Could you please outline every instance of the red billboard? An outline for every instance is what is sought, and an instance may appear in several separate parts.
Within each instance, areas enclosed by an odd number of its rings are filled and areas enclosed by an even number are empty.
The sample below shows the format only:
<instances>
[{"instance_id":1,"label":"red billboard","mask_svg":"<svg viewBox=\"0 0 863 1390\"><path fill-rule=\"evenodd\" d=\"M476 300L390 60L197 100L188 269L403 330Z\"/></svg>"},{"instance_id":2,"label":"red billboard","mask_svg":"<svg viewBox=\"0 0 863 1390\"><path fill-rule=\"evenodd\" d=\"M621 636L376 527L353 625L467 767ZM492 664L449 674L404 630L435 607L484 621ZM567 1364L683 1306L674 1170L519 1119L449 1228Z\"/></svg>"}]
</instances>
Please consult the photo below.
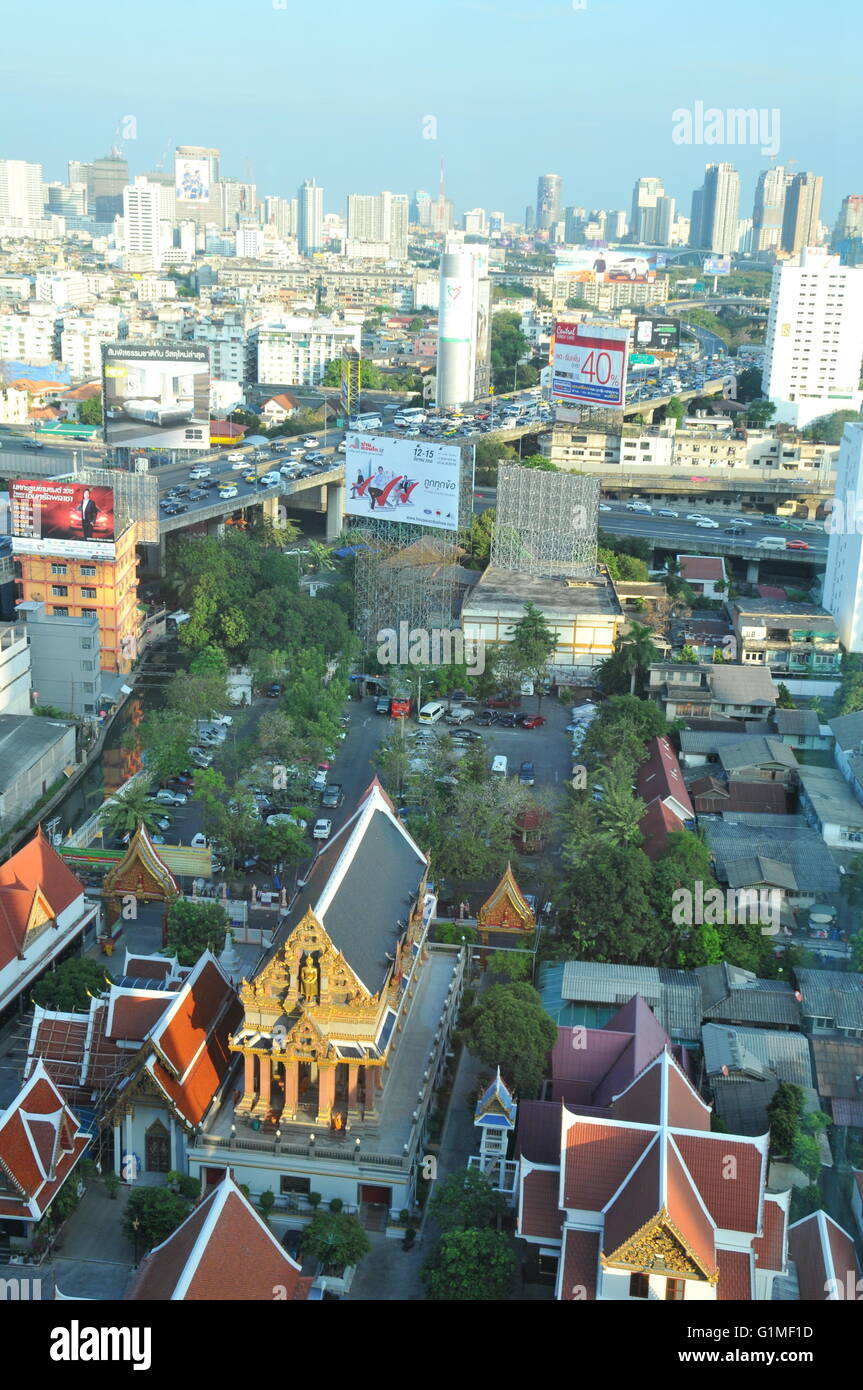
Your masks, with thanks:
<instances>
[{"instance_id":1,"label":"red billboard","mask_svg":"<svg viewBox=\"0 0 863 1390\"><path fill-rule=\"evenodd\" d=\"M12 480L11 485L13 551L24 554L52 554L91 555L107 559L114 558L115 524L113 488L56 480Z\"/></svg>"}]
</instances>

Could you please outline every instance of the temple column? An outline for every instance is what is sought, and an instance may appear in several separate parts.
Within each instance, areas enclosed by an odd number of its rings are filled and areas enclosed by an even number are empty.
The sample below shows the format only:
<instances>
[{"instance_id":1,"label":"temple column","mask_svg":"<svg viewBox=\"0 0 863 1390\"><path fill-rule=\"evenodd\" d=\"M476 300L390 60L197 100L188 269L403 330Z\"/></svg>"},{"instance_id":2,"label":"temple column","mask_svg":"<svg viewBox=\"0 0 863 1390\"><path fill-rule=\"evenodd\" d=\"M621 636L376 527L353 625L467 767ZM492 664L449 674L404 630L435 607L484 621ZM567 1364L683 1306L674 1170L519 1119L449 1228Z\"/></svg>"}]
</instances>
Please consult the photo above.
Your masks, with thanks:
<instances>
[{"instance_id":1,"label":"temple column","mask_svg":"<svg viewBox=\"0 0 863 1390\"><path fill-rule=\"evenodd\" d=\"M299 1063L295 1060L283 1062L284 1100L284 1107L281 1115L282 1120L292 1120L296 1118L298 1099L299 1071Z\"/></svg>"},{"instance_id":2,"label":"temple column","mask_svg":"<svg viewBox=\"0 0 863 1390\"><path fill-rule=\"evenodd\" d=\"M270 1110L271 1096L272 1065L270 1057L262 1055L259 1059L260 1081L259 1098L253 1109L253 1114L266 1118Z\"/></svg>"},{"instance_id":3,"label":"temple column","mask_svg":"<svg viewBox=\"0 0 863 1390\"><path fill-rule=\"evenodd\" d=\"M359 1113L357 1093L358 1089L358 1065L353 1063L348 1063L347 1107L348 1119L352 1120L359 1117Z\"/></svg>"},{"instance_id":4,"label":"temple column","mask_svg":"<svg viewBox=\"0 0 863 1390\"><path fill-rule=\"evenodd\" d=\"M236 1113L240 1115L248 1115L252 1109L256 1092L255 1081L255 1055L247 1052L244 1056L244 1089L242 1098L236 1108Z\"/></svg>"},{"instance_id":5,"label":"temple column","mask_svg":"<svg viewBox=\"0 0 863 1390\"><path fill-rule=\"evenodd\" d=\"M318 1080L318 1112L314 1123L321 1124L329 1124L335 1097L336 1071L334 1063L323 1063L319 1065Z\"/></svg>"},{"instance_id":6,"label":"temple column","mask_svg":"<svg viewBox=\"0 0 863 1390\"><path fill-rule=\"evenodd\" d=\"M367 1065L365 1073L365 1106L364 1119L376 1118L377 1110L376 1102L377 1098L378 1080L377 1069Z\"/></svg>"}]
</instances>

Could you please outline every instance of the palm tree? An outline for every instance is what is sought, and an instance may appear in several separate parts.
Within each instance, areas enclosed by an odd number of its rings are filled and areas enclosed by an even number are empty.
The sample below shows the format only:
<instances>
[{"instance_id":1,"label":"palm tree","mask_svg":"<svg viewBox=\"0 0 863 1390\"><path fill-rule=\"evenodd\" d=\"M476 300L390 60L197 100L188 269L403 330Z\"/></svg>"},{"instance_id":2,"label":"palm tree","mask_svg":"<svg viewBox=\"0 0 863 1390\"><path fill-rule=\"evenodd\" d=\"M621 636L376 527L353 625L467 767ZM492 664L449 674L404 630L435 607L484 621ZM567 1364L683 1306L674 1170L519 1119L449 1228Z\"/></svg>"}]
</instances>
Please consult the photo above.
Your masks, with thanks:
<instances>
[{"instance_id":1,"label":"palm tree","mask_svg":"<svg viewBox=\"0 0 863 1390\"><path fill-rule=\"evenodd\" d=\"M133 834L141 823L147 831L155 831L160 813L159 806L150 799L146 787L139 783L131 787L117 793L102 807L99 816L102 827L120 838L126 834Z\"/></svg>"},{"instance_id":2,"label":"palm tree","mask_svg":"<svg viewBox=\"0 0 863 1390\"><path fill-rule=\"evenodd\" d=\"M624 845L638 847L642 842L642 833L638 825L646 810L645 803L633 793L631 781L632 770L628 760L614 757L604 776L602 799L597 808L596 818L598 829L597 839L610 846Z\"/></svg>"},{"instance_id":3,"label":"palm tree","mask_svg":"<svg viewBox=\"0 0 863 1390\"><path fill-rule=\"evenodd\" d=\"M630 674L630 694L634 695L638 679L643 677L652 662L658 660L659 652L652 640L653 634L649 626L634 621L626 634L617 640L616 647L621 656L624 667Z\"/></svg>"}]
</instances>

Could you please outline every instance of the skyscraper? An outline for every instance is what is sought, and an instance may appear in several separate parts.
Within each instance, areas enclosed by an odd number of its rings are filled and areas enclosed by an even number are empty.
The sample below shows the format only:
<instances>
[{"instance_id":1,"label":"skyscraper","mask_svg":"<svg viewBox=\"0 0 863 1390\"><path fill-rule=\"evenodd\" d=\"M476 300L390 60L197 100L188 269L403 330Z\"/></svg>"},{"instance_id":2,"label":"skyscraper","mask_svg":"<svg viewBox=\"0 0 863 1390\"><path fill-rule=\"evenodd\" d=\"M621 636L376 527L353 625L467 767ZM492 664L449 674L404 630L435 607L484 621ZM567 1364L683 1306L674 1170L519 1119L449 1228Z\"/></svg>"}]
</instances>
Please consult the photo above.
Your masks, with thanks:
<instances>
[{"instance_id":1,"label":"skyscraper","mask_svg":"<svg viewBox=\"0 0 863 1390\"><path fill-rule=\"evenodd\" d=\"M634 186L629 238L633 243L641 245L656 243L659 239L657 234L658 216L657 203L665 197L664 187L661 179L650 176L639 178Z\"/></svg>"},{"instance_id":2,"label":"skyscraper","mask_svg":"<svg viewBox=\"0 0 863 1390\"><path fill-rule=\"evenodd\" d=\"M796 255L802 248L817 245L823 178L807 171L788 178L782 232L782 249L792 255Z\"/></svg>"},{"instance_id":3,"label":"skyscraper","mask_svg":"<svg viewBox=\"0 0 863 1390\"><path fill-rule=\"evenodd\" d=\"M539 177L537 186L536 215L535 227L539 230L548 230L552 224L560 220L561 190L561 177L556 174L547 174Z\"/></svg>"},{"instance_id":4,"label":"skyscraper","mask_svg":"<svg viewBox=\"0 0 863 1390\"><path fill-rule=\"evenodd\" d=\"M863 269L842 266L838 257L821 248L804 246L795 260L774 268L765 348L764 391L776 407L775 421L802 427L822 416L842 410L859 411L863 394L859 389L860 366L863 355Z\"/></svg>"},{"instance_id":5,"label":"skyscraper","mask_svg":"<svg viewBox=\"0 0 863 1390\"><path fill-rule=\"evenodd\" d=\"M376 195L349 194L347 200L347 237L349 241L386 243L391 259L404 260L407 255L408 216L408 196L386 192Z\"/></svg>"},{"instance_id":6,"label":"skyscraper","mask_svg":"<svg viewBox=\"0 0 863 1390\"><path fill-rule=\"evenodd\" d=\"M146 265L154 269L161 268L161 206L159 185L151 184L144 176L139 176L133 185L127 186L123 193L124 236L126 256L134 258L137 267L142 269Z\"/></svg>"},{"instance_id":7,"label":"skyscraper","mask_svg":"<svg viewBox=\"0 0 863 1390\"><path fill-rule=\"evenodd\" d=\"M837 245L844 240L852 238L863 238L863 195L847 195L843 200L839 216L833 232L833 244Z\"/></svg>"},{"instance_id":8,"label":"skyscraper","mask_svg":"<svg viewBox=\"0 0 863 1390\"><path fill-rule=\"evenodd\" d=\"M704 184L693 193L690 245L705 248L714 254L726 256L737 250L740 188L739 174L730 163L706 165Z\"/></svg>"},{"instance_id":9,"label":"skyscraper","mask_svg":"<svg viewBox=\"0 0 863 1390\"><path fill-rule=\"evenodd\" d=\"M436 386L436 403L439 408L469 402L487 396L490 384L490 324L491 288L488 276L488 247L480 244L449 244L440 261L439 323Z\"/></svg>"},{"instance_id":10,"label":"skyscraper","mask_svg":"<svg viewBox=\"0 0 863 1390\"><path fill-rule=\"evenodd\" d=\"M423 228L429 228L431 221L431 207L432 201L431 196L426 190L416 190L410 204L410 223Z\"/></svg>"},{"instance_id":11,"label":"skyscraper","mask_svg":"<svg viewBox=\"0 0 863 1390\"><path fill-rule=\"evenodd\" d=\"M658 198L656 208L656 229L655 240L658 245L667 246L671 245L674 233L674 228L676 213L676 200L672 197L665 196Z\"/></svg>"},{"instance_id":12,"label":"skyscraper","mask_svg":"<svg viewBox=\"0 0 863 1390\"><path fill-rule=\"evenodd\" d=\"M306 180L298 191L298 244L300 253L306 257L323 248L323 189L312 180Z\"/></svg>"},{"instance_id":13,"label":"skyscraper","mask_svg":"<svg viewBox=\"0 0 863 1390\"><path fill-rule=\"evenodd\" d=\"M43 177L42 165L18 160L5 160L0 160L0 218L20 218L27 219L42 218L44 213L42 185Z\"/></svg>"},{"instance_id":14,"label":"skyscraper","mask_svg":"<svg viewBox=\"0 0 863 1390\"><path fill-rule=\"evenodd\" d=\"M753 252L778 249L781 242L786 195L787 175L782 165L761 172L757 182L753 208L753 224L752 247Z\"/></svg>"}]
</instances>

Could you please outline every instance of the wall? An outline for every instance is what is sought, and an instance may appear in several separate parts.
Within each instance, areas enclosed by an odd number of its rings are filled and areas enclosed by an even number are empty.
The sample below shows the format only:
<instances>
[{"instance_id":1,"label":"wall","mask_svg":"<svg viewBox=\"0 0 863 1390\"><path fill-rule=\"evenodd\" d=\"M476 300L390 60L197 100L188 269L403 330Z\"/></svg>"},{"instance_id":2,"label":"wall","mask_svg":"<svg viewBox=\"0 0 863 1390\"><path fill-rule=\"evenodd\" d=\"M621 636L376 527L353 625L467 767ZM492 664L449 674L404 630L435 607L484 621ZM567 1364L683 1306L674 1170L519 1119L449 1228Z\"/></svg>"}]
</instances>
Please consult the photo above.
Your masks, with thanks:
<instances>
[{"instance_id":1,"label":"wall","mask_svg":"<svg viewBox=\"0 0 863 1390\"><path fill-rule=\"evenodd\" d=\"M75 763L75 727L58 725L56 741L30 766L22 770L7 785L0 796L0 818L4 826L10 826L20 819L60 776L64 768Z\"/></svg>"}]
</instances>

